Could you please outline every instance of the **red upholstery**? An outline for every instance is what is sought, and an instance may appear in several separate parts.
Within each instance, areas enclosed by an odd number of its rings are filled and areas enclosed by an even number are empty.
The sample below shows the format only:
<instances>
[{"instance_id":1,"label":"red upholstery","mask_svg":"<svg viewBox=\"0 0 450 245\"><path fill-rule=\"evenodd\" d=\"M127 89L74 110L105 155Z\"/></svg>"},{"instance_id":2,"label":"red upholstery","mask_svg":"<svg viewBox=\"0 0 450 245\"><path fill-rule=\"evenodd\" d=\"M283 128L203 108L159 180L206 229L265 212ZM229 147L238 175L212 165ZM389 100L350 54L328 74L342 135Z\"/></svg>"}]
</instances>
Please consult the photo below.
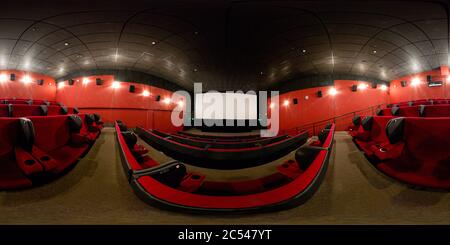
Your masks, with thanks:
<instances>
[{"instance_id":1,"label":"red upholstery","mask_svg":"<svg viewBox=\"0 0 450 245\"><path fill-rule=\"evenodd\" d=\"M404 117L419 117L419 107L417 106L412 106L408 107L402 107L400 108L397 116Z\"/></svg>"},{"instance_id":2,"label":"red upholstery","mask_svg":"<svg viewBox=\"0 0 450 245\"><path fill-rule=\"evenodd\" d=\"M61 107L56 105L51 105L49 106L48 107L48 114L49 116L54 115L60 115L60 113Z\"/></svg>"},{"instance_id":3,"label":"red upholstery","mask_svg":"<svg viewBox=\"0 0 450 245\"><path fill-rule=\"evenodd\" d=\"M393 177L407 183L422 186L435 188L450 189L450 118L405 118L405 122L403 132L403 141L405 146L402 151L399 157L395 159L389 160L377 165L380 170Z\"/></svg>"},{"instance_id":4,"label":"red upholstery","mask_svg":"<svg viewBox=\"0 0 450 245\"><path fill-rule=\"evenodd\" d=\"M42 115L41 111L40 106L36 105L22 105L16 104L18 105L13 105L13 117L23 117L36 116L40 116Z\"/></svg>"},{"instance_id":5,"label":"red upholstery","mask_svg":"<svg viewBox=\"0 0 450 245\"><path fill-rule=\"evenodd\" d=\"M388 142L388 138L386 136L385 131L386 125L389 120L394 117L380 116L374 116L373 119L373 123L370 131L364 131L364 129L362 133L355 135L355 141L361 150L363 150L366 155L371 156L383 145Z\"/></svg>"},{"instance_id":6,"label":"red upholstery","mask_svg":"<svg viewBox=\"0 0 450 245\"><path fill-rule=\"evenodd\" d=\"M6 117L10 116L8 114L8 105L4 104L0 104L0 117Z\"/></svg>"},{"instance_id":7,"label":"red upholstery","mask_svg":"<svg viewBox=\"0 0 450 245\"><path fill-rule=\"evenodd\" d=\"M443 105L445 104L441 105L426 106L424 111L425 117L450 117L450 105Z\"/></svg>"}]
</instances>

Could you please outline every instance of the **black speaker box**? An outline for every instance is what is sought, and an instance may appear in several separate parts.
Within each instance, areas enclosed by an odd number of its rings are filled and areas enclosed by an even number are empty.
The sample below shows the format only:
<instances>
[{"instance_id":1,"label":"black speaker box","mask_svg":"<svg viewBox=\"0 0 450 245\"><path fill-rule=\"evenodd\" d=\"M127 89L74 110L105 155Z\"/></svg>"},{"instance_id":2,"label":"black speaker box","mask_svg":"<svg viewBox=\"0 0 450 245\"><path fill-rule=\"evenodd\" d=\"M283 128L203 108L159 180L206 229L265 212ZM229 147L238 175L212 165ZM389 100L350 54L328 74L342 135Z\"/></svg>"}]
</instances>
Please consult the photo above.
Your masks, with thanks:
<instances>
[{"instance_id":1,"label":"black speaker box","mask_svg":"<svg viewBox=\"0 0 450 245\"><path fill-rule=\"evenodd\" d=\"M156 97L156 101L160 101L161 97L162 96L158 95Z\"/></svg>"},{"instance_id":2,"label":"black speaker box","mask_svg":"<svg viewBox=\"0 0 450 245\"><path fill-rule=\"evenodd\" d=\"M44 85L44 80L43 79L39 79L38 81L37 79L37 84L41 86Z\"/></svg>"},{"instance_id":3,"label":"black speaker box","mask_svg":"<svg viewBox=\"0 0 450 245\"><path fill-rule=\"evenodd\" d=\"M357 85L353 85L352 84L351 91L356 92L357 90Z\"/></svg>"},{"instance_id":4,"label":"black speaker box","mask_svg":"<svg viewBox=\"0 0 450 245\"><path fill-rule=\"evenodd\" d=\"M96 78L96 85L100 85L98 86L103 85L103 80L99 78Z\"/></svg>"},{"instance_id":5,"label":"black speaker box","mask_svg":"<svg viewBox=\"0 0 450 245\"><path fill-rule=\"evenodd\" d=\"M431 75L427 75L427 82L432 82L432 76Z\"/></svg>"},{"instance_id":6,"label":"black speaker box","mask_svg":"<svg viewBox=\"0 0 450 245\"><path fill-rule=\"evenodd\" d=\"M129 87L129 91L130 93L134 93L135 91L135 85L130 85Z\"/></svg>"},{"instance_id":7,"label":"black speaker box","mask_svg":"<svg viewBox=\"0 0 450 245\"><path fill-rule=\"evenodd\" d=\"M16 75L13 73L11 73L10 76L10 81L15 81L16 79Z\"/></svg>"},{"instance_id":8,"label":"black speaker box","mask_svg":"<svg viewBox=\"0 0 450 245\"><path fill-rule=\"evenodd\" d=\"M402 87L406 87L407 83L407 81L401 81L401 85Z\"/></svg>"},{"instance_id":9,"label":"black speaker box","mask_svg":"<svg viewBox=\"0 0 450 245\"><path fill-rule=\"evenodd\" d=\"M69 79L68 81L68 85L72 86L73 84L74 86L74 80L73 79Z\"/></svg>"},{"instance_id":10,"label":"black speaker box","mask_svg":"<svg viewBox=\"0 0 450 245\"><path fill-rule=\"evenodd\" d=\"M298 104L298 99L296 98L293 99L293 104Z\"/></svg>"},{"instance_id":11,"label":"black speaker box","mask_svg":"<svg viewBox=\"0 0 450 245\"><path fill-rule=\"evenodd\" d=\"M322 91L318 91L317 94L318 97L322 97Z\"/></svg>"}]
</instances>

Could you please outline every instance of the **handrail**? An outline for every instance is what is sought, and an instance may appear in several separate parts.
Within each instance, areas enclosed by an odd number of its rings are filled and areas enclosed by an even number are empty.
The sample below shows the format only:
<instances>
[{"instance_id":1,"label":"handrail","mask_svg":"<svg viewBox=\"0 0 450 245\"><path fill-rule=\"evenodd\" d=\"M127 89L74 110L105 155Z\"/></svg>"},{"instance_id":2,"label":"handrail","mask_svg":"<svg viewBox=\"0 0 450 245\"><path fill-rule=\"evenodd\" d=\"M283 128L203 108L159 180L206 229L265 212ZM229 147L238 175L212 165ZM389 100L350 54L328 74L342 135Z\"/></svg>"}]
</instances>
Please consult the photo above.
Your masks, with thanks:
<instances>
[{"instance_id":1,"label":"handrail","mask_svg":"<svg viewBox=\"0 0 450 245\"><path fill-rule=\"evenodd\" d=\"M375 114L375 109L382 108L380 107L385 106L389 104L387 103L382 103L384 104L380 104L376 105L363 109L346 113L341 115L336 116L326 119L306 124L297 127L286 129L280 130L281 133L293 132L297 133L308 129L312 129L313 135L316 135L316 129L320 126L330 122L336 123L336 119L337 120L350 116L354 116L353 117L358 113L369 111L370 111L371 116Z\"/></svg>"}]
</instances>

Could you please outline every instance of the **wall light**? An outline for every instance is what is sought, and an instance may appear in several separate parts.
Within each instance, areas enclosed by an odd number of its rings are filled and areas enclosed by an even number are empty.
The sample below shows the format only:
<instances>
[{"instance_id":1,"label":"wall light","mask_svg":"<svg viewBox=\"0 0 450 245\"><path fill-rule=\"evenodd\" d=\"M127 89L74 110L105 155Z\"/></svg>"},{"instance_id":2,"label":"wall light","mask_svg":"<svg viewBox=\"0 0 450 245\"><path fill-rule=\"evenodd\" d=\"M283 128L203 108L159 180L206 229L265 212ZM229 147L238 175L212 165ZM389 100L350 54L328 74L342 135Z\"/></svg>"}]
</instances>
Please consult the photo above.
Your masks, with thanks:
<instances>
[{"instance_id":1,"label":"wall light","mask_svg":"<svg viewBox=\"0 0 450 245\"><path fill-rule=\"evenodd\" d=\"M419 85L420 85L421 82L419 78L418 77L414 77L411 81L411 85L415 87Z\"/></svg>"},{"instance_id":2,"label":"wall light","mask_svg":"<svg viewBox=\"0 0 450 245\"><path fill-rule=\"evenodd\" d=\"M447 83L450 83L450 75L448 76L447 77Z\"/></svg>"},{"instance_id":3,"label":"wall light","mask_svg":"<svg viewBox=\"0 0 450 245\"><path fill-rule=\"evenodd\" d=\"M57 83L57 88L60 89L64 88L65 87L65 83L62 81Z\"/></svg>"},{"instance_id":4,"label":"wall light","mask_svg":"<svg viewBox=\"0 0 450 245\"><path fill-rule=\"evenodd\" d=\"M334 96L339 92L334 88L330 88L328 92L330 95Z\"/></svg>"},{"instance_id":5,"label":"wall light","mask_svg":"<svg viewBox=\"0 0 450 245\"><path fill-rule=\"evenodd\" d=\"M82 80L82 84L86 85L87 84L90 82L89 78L83 78Z\"/></svg>"},{"instance_id":6,"label":"wall light","mask_svg":"<svg viewBox=\"0 0 450 245\"><path fill-rule=\"evenodd\" d=\"M380 89L383 91L387 91L388 88L387 85L383 84L380 86Z\"/></svg>"},{"instance_id":7,"label":"wall light","mask_svg":"<svg viewBox=\"0 0 450 245\"><path fill-rule=\"evenodd\" d=\"M285 99L287 100L284 100L283 104L284 106L288 106L289 104L289 100Z\"/></svg>"},{"instance_id":8,"label":"wall light","mask_svg":"<svg viewBox=\"0 0 450 245\"><path fill-rule=\"evenodd\" d=\"M275 106L275 103L271 102L269 106L272 110Z\"/></svg>"},{"instance_id":9,"label":"wall light","mask_svg":"<svg viewBox=\"0 0 450 245\"><path fill-rule=\"evenodd\" d=\"M151 93L147 90L144 90L142 94L143 96L148 97L150 94Z\"/></svg>"},{"instance_id":10,"label":"wall light","mask_svg":"<svg viewBox=\"0 0 450 245\"><path fill-rule=\"evenodd\" d=\"M359 89L357 90L364 90L368 88L369 86L369 85L364 83L360 83L357 88Z\"/></svg>"},{"instance_id":11,"label":"wall light","mask_svg":"<svg viewBox=\"0 0 450 245\"><path fill-rule=\"evenodd\" d=\"M28 84L32 82L32 78L28 75L25 75L22 79L21 81L26 84Z\"/></svg>"},{"instance_id":12,"label":"wall light","mask_svg":"<svg viewBox=\"0 0 450 245\"><path fill-rule=\"evenodd\" d=\"M171 103L171 99L167 97L162 101L166 104L170 104Z\"/></svg>"},{"instance_id":13,"label":"wall light","mask_svg":"<svg viewBox=\"0 0 450 245\"><path fill-rule=\"evenodd\" d=\"M1 74L0 75L0 83L6 82L8 80L8 76L4 73L3 73Z\"/></svg>"},{"instance_id":14,"label":"wall light","mask_svg":"<svg viewBox=\"0 0 450 245\"><path fill-rule=\"evenodd\" d=\"M121 88L120 87L120 82L116 81L115 80L112 84L112 88L115 89Z\"/></svg>"}]
</instances>

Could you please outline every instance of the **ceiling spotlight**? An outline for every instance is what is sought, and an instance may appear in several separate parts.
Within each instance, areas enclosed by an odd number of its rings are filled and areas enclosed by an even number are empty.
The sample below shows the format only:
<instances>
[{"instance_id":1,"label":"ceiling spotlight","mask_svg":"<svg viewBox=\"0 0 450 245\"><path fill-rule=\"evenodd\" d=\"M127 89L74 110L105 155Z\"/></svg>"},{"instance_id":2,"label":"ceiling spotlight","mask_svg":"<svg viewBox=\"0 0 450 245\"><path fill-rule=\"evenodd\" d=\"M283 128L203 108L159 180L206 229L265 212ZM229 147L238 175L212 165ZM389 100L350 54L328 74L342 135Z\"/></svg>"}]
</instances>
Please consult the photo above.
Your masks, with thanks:
<instances>
[{"instance_id":1,"label":"ceiling spotlight","mask_svg":"<svg viewBox=\"0 0 450 245\"><path fill-rule=\"evenodd\" d=\"M65 42L64 44L65 46L69 46L71 44L69 42Z\"/></svg>"},{"instance_id":2,"label":"ceiling spotlight","mask_svg":"<svg viewBox=\"0 0 450 245\"><path fill-rule=\"evenodd\" d=\"M334 88L330 88L328 92L330 95L334 96L339 92Z\"/></svg>"},{"instance_id":3,"label":"ceiling spotlight","mask_svg":"<svg viewBox=\"0 0 450 245\"><path fill-rule=\"evenodd\" d=\"M40 29L37 27L32 27L32 29L30 30L34 31L38 31Z\"/></svg>"},{"instance_id":4,"label":"ceiling spotlight","mask_svg":"<svg viewBox=\"0 0 450 245\"><path fill-rule=\"evenodd\" d=\"M171 103L171 99L167 97L162 101L166 104L170 104Z\"/></svg>"},{"instance_id":5,"label":"ceiling spotlight","mask_svg":"<svg viewBox=\"0 0 450 245\"><path fill-rule=\"evenodd\" d=\"M59 71L59 73L63 73L64 72L64 68L60 68Z\"/></svg>"},{"instance_id":6,"label":"ceiling spotlight","mask_svg":"<svg viewBox=\"0 0 450 245\"><path fill-rule=\"evenodd\" d=\"M89 78L86 78L86 77L82 79L82 84L86 85L87 84L90 82Z\"/></svg>"},{"instance_id":7,"label":"ceiling spotlight","mask_svg":"<svg viewBox=\"0 0 450 245\"><path fill-rule=\"evenodd\" d=\"M198 35L199 33L200 32L196 31L195 30L194 35Z\"/></svg>"},{"instance_id":8,"label":"ceiling spotlight","mask_svg":"<svg viewBox=\"0 0 450 245\"><path fill-rule=\"evenodd\" d=\"M121 88L120 87L120 82L116 81L115 80L112 84L112 88L115 89Z\"/></svg>"},{"instance_id":9,"label":"ceiling spotlight","mask_svg":"<svg viewBox=\"0 0 450 245\"><path fill-rule=\"evenodd\" d=\"M387 85L383 84L380 86L380 89L383 91L387 91L388 88Z\"/></svg>"},{"instance_id":10,"label":"ceiling spotlight","mask_svg":"<svg viewBox=\"0 0 450 245\"><path fill-rule=\"evenodd\" d=\"M373 50L372 53L375 54L377 53L377 50Z\"/></svg>"},{"instance_id":11,"label":"ceiling spotlight","mask_svg":"<svg viewBox=\"0 0 450 245\"><path fill-rule=\"evenodd\" d=\"M261 76L265 74L261 71L260 74Z\"/></svg>"},{"instance_id":12,"label":"ceiling spotlight","mask_svg":"<svg viewBox=\"0 0 450 245\"><path fill-rule=\"evenodd\" d=\"M8 76L4 73L3 73L1 74L0 75L0 83L6 82L8 80Z\"/></svg>"},{"instance_id":13,"label":"ceiling spotlight","mask_svg":"<svg viewBox=\"0 0 450 245\"><path fill-rule=\"evenodd\" d=\"M302 49L301 51L302 53L306 53L308 51L306 49Z\"/></svg>"},{"instance_id":14,"label":"ceiling spotlight","mask_svg":"<svg viewBox=\"0 0 450 245\"><path fill-rule=\"evenodd\" d=\"M143 94L143 96L147 97L151 94L150 93L148 90L144 90L142 94Z\"/></svg>"},{"instance_id":15,"label":"ceiling spotlight","mask_svg":"<svg viewBox=\"0 0 450 245\"><path fill-rule=\"evenodd\" d=\"M22 79L21 81L26 84L28 84L32 82L32 78L28 75L25 75Z\"/></svg>"},{"instance_id":16,"label":"ceiling spotlight","mask_svg":"<svg viewBox=\"0 0 450 245\"><path fill-rule=\"evenodd\" d=\"M417 65L415 62L412 66L412 68L414 71L418 71L419 69L418 63Z\"/></svg>"},{"instance_id":17,"label":"ceiling spotlight","mask_svg":"<svg viewBox=\"0 0 450 245\"><path fill-rule=\"evenodd\" d=\"M198 69L196 68L193 69L194 72L198 72Z\"/></svg>"},{"instance_id":18,"label":"ceiling spotlight","mask_svg":"<svg viewBox=\"0 0 450 245\"><path fill-rule=\"evenodd\" d=\"M419 78L418 77L414 77L411 81L411 85L415 87L419 85L420 85L421 82Z\"/></svg>"},{"instance_id":19,"label":"ceiling spotlight","mask_svg":"<svg viewBox=\"0 0 450 245\"><path fill-rule=\"evenodd\" d=\"M284 106L288 106L289 104L289 100L285 99L287 100L284 100L283 104Z\"/></svg>"},{"instance_id":20,"label":"ceiling spotlight","mask_svg":"<svg viewBox=\"0 0 450 245\"><path fill-rule=\"evenodd\" d=\"M156 45L156 41L152 41L151 43L152 45Z\"/></svg>"}]
</instances>

